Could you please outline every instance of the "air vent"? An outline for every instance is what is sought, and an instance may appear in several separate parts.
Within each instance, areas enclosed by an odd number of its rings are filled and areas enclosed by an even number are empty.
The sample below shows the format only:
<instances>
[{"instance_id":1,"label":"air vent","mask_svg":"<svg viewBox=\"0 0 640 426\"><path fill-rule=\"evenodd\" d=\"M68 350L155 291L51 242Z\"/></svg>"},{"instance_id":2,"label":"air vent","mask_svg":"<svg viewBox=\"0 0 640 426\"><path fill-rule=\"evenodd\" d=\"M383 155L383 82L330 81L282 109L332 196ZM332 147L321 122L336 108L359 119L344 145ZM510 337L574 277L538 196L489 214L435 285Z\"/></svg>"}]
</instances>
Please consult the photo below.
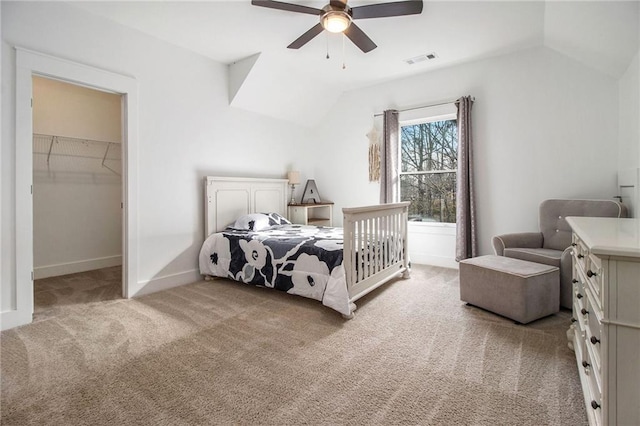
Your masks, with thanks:
<instances>
[{"instance_id":1,"label":"air vent","mask_svg":"<svg viewBox=\"0 0 640 426\"><path fill-rule=\"evenodd\" d=\"M417 63L435 59L437 56L434 52L426 54L421 55L408 59L404 60L407 64L412 65Z\"/></svg>"}]
</instances>

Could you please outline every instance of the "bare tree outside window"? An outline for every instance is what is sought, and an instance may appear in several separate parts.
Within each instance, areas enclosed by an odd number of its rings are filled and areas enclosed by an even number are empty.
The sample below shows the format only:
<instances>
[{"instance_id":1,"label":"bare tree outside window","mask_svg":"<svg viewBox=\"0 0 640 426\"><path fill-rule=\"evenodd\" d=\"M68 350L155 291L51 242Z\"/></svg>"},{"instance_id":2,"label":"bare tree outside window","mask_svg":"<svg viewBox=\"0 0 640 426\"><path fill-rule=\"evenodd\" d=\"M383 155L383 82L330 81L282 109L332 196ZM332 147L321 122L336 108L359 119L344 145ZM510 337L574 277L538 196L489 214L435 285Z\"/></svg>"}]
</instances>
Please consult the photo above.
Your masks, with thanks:
<instances>
[{"instance_id":1,"label":"bare tree outside window","mask_svg":"<svg viewBox=\"0 0 640 426\"><path fill-rule=\"evenodd\" d=\"M458 142L457 133L457 120L442 121L402 126L400 138L401 152L400 195L401 201L412 201L409 210L409 221L456 223L456 199L455 195L456 185L457 155Z\"/></svg>"}]
</instances>

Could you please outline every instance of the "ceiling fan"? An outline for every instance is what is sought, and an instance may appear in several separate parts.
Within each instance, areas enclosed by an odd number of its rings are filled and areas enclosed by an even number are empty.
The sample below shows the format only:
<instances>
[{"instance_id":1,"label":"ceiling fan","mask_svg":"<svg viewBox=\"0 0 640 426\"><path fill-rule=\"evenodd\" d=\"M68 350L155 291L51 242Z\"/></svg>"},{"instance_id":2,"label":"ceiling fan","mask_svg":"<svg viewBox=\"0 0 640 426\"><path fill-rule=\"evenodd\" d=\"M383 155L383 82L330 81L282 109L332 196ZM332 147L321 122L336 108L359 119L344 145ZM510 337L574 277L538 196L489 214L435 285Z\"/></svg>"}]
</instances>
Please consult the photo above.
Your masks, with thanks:
<instances>
[{"instance_id":1,"label":"ceiling fan","mask_svg":"<svg viewBox=\"0 0 640 426\"><path fill-rule=\"evenodd\" d=\"M252 0L252 5L300 13L310 14L319 16L320 22L302 35L287 47L291 49L298 49L310 41L324 30L335 33L343 33L359 48L365 53L374 49L378 46L352 21L358 19L365 19L420 14L423 8L423 0L410 0L351 7L347 5L347 0L333 0L321 9L301 5L270 0Z\"/></svg>"}]
</instances>

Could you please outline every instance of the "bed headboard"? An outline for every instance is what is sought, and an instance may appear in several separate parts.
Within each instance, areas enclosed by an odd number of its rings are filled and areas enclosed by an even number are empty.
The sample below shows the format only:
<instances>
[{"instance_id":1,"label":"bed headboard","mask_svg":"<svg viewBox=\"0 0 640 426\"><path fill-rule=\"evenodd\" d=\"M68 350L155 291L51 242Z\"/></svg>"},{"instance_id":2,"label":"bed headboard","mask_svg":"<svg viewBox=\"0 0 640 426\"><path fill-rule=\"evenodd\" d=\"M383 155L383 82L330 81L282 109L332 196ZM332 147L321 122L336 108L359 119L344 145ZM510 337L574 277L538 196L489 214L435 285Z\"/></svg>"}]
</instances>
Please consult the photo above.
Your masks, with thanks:
<instances>
[{"instance_id":1,"label":"bed headboard","mask_svg":"<svg viewBox=\"0 0 640 426\"><path fill-rule=\"evenodd\" d=\"M247 178L221 177L206 176L205 181L205 238L213 233L221 231L231 224L240 216L251 213L268 212L275 212L287 218L287 179Z\"/></svg>"}]
</instances>

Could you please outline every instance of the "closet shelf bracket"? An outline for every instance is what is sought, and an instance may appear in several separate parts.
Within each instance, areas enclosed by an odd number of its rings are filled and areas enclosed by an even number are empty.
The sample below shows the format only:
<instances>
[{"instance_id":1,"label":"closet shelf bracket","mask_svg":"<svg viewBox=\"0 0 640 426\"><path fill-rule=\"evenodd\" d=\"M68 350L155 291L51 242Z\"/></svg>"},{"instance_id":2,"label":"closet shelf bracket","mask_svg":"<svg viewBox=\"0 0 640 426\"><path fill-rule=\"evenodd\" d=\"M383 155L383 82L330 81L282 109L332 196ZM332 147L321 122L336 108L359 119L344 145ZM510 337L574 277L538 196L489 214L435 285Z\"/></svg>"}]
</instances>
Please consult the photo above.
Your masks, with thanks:
<instances>
[{"instance_id":1,"label":"closet shelf bracket","mask_svg":"<svg viewBox=\"0 0 640 426\"><path fill-rule=\"evenodd\" d=\"M108 142L107 145L102 161L101 166L109 170L119 176L120 176L120 173L112 168L105 164L109 150L112 144L111 142Z\"/></svg>"},{"instance_id":2,"label":"closet shelf bracket","mask_svg":"<svg viewBox=\"0 0 640 426\"><path fill-rule=\"evenodd\" d=\"M48 153L47 160L47 164L51 163L50 162L50 157L51 155L54 142L58 141L57 140L57 136L52 136L52 137Z\"/></svg>"}]
</instances>

